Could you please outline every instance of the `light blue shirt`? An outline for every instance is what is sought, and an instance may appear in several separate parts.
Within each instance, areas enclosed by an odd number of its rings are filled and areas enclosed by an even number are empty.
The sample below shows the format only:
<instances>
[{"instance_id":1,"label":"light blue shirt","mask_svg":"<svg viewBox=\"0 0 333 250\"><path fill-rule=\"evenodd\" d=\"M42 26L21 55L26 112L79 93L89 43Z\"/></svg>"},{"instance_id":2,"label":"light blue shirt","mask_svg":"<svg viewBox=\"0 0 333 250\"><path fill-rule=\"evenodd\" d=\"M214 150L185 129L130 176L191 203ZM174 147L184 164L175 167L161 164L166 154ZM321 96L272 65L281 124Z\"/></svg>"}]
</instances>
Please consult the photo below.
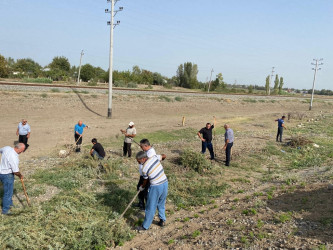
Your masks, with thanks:
<instances>
[{"instance_id":1,"label":"light blue shirt","mask_svg":"<svg viewBox=\"0 0 333 250\"><path fill-rule=\"evenodd\" d=\"M75 134L77 131L81 136L83 132L83 130L86 126L86 125L82 123L82 124L80 127L79 124L76 124L74 130Z\"/></svg>"},{"instance_id":2,"label":"light blue shirt","mask_svg":"<svg viewBox=\"0 0 333 250\"><path fill-rule=\"evenodd\" d=\"M1 158L0 169L0 174L10 174L15 172L19 172L19 159L18 155L14 149L15 148L13 148L9 146L4 146L6 147L0 148L0 154L2 154Z\"/></svg>"},{"instance_id":3,"label":"light blue shirt","mask_svg":"<svg viewBox=\"0 0 333 250\"><path fill-rule=\"evenodd\" d=\"M228 128L225 133L225 143L228 139L229 141L229 143L233 143L234 141L234 134L232 129Z\"/></svg>"},{"instance_id":4,"label":"light blue shirt","mask_svg":"<svg viewBox=\"0 0 333 250\"><path fill-rule=\"evenodd\" d=\"M26 135L31 132L30 127L30 126L27 122L24 126L21 121L18 126L19 131L19 135Z\"/></svg>"}]
</instances>

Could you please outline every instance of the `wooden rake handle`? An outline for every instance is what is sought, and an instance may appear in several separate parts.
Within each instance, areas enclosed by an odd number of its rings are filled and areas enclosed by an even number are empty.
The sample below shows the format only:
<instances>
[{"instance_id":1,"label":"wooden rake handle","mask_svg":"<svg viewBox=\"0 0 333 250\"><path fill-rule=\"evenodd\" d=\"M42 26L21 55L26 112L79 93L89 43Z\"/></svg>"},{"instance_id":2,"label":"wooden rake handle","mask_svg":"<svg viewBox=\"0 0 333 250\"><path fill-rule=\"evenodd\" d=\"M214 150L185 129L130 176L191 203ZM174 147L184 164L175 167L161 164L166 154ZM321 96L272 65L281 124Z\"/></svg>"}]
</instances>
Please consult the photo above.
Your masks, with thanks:
<instances>
[{"instance_id":1,"label":"wooden rake handle","mask_svg":"<svg viewBox=\"0 0 333 250\"><path fill-rule=\"evenodd\" d=\"M132 204L133 203L140 192L140 190L139 190L131 201L126 208L122 214L120 215L119 219L122 218L127 211L128 209Z\"/></svg>"},{"instance_id":2,"label":"wooden rake handle","mask_svg":"<svg viewBox=\"0 0 333 250\"><path fill-rule=\"evenodd\" d=\"M29 207L30 205L30 201L28 196L26 190L23 180L24 179L20 179L24 192L28 205Z\"/></svg>"}]
</instances>

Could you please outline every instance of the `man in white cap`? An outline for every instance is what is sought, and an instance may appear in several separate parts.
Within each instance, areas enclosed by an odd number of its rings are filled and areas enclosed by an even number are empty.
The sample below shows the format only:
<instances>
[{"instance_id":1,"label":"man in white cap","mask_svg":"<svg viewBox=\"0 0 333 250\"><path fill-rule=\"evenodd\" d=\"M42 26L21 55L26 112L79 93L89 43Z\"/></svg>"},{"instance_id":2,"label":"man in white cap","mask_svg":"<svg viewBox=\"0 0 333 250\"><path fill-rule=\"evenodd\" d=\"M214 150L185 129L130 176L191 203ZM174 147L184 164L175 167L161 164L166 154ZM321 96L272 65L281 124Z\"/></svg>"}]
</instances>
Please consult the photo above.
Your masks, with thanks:
<instances>
[{"instance_id":1,"label":"man in white cap","mask_svg":"<svg viewBox=\"0 0 333 250\"><path fill-rule=\"evenodd\" d=\"M127 156L130 157L131 157L132 152L131 150L131 146L133 139L136 135L136 130L134 126L134 122L131 121L129 124L127 129L125 130L121 129L120 131L125 135L125 138L123 148L123 156L129 155Z\"/></svg>"}]
</instances>

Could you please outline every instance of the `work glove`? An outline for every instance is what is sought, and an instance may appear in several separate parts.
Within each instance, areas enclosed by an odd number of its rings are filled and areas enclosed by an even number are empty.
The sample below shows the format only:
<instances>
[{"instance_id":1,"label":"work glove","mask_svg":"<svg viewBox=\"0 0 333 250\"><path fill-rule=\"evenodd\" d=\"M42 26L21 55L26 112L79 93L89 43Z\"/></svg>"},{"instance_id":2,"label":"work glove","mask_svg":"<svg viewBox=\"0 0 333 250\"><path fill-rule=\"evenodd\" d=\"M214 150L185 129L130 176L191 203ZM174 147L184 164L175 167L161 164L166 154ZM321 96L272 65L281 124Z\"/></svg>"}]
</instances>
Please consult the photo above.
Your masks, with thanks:
<instances>
[{"instance_id":1,"label":"work glove","mask_svg":"<svg viewBox=\"0 0 333 250\"><path fill-rule=\"evenodd\" d=\"M140 185L139 189L141 192L144 191L145 188L141 186Z\"/></svg>"}]
</instances>

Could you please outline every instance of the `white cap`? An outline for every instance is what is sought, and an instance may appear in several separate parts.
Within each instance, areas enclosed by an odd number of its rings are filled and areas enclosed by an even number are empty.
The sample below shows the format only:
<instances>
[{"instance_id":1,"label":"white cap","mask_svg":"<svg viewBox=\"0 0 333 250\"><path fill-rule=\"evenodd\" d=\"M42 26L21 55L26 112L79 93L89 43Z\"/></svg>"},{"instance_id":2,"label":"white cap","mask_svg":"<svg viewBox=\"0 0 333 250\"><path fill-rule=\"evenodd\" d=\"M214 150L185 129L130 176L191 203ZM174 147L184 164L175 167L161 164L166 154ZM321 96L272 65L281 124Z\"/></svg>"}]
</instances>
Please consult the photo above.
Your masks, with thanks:
<instances>
[{"instance_id":1,"label":"white cap","mask_svg":"<svg viewBox=\"0 0 333 250\"><path fill-rule=\"evenodd\" d=\"M129 124L129 126L133 126L134 124L135 123L131 121Z\"/></svg>"}]
</instances>

